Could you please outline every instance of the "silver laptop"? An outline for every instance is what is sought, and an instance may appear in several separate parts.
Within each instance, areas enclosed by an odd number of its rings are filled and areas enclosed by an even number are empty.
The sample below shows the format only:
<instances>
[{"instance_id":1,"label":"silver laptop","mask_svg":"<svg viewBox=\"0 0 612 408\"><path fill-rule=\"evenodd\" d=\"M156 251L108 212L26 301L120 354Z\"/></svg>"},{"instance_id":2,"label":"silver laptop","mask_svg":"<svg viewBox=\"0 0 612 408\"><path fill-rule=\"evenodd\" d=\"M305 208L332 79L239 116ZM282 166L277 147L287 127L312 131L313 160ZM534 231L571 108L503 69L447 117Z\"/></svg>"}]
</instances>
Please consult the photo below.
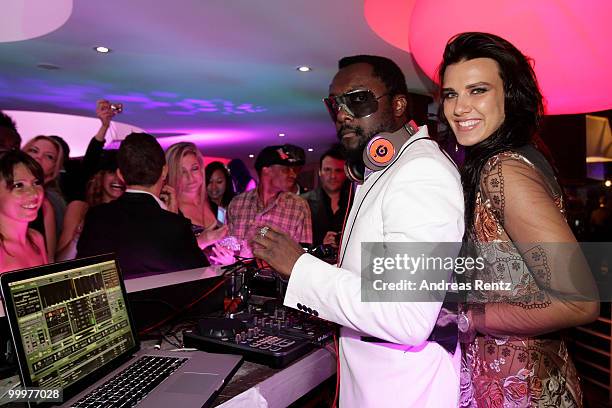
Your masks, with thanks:
<instances>
[{"instance_id":1,"label":"silver laptop","mask_svg":"<svg viewBox=\"0 0 612 408\"><path fill-rule=\"evenodd\" d=\"M122 277L113 255L103 255L0 274L0 286L13 342L15 346L21 380L24 386L51 389L60 387L63 391L63 406L113 407L118 406L133 406L136 400L138 407L202 407L208 405L239 367L243 357L199 352L170 352L141 350L132 318Z\"/></svg>"}]
</instances>

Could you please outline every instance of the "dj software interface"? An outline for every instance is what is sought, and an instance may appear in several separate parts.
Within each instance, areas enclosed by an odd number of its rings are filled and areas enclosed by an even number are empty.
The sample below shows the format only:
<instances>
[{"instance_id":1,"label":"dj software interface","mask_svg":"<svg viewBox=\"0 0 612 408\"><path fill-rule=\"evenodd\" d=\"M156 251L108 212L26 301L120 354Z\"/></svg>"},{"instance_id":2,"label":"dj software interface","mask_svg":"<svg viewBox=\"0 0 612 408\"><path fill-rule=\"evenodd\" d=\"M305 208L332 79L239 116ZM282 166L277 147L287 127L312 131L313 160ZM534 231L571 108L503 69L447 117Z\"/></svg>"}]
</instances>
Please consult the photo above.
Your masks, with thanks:
<instances>
[{"instance_id":1,"label":"dj software interface","mask_svg":"<svg viewBox=\"0 0 612 408\"><path fill-rule=\"evenodd\" d=\"M110 261L81 268L60 272L40 278L34 278L12 283L10 290L17 313L19 329L33 384L40 387L51 388L64 388L120 355L135 345L135 339L129 324L129 319L120 285L119 275L114 262Z\"/></svg>"}]
</instances>

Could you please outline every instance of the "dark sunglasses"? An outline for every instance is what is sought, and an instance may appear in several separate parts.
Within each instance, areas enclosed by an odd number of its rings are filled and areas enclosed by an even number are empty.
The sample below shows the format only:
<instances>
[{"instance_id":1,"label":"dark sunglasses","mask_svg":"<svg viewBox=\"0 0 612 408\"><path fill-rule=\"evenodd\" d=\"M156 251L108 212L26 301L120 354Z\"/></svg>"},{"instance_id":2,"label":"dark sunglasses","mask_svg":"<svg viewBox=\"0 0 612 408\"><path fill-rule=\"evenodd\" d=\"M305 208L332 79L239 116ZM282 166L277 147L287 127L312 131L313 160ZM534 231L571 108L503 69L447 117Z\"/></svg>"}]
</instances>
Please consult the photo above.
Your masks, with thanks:
<instances>
[{"instance_id":1,"label":"dark sunglasses","mask_svg":"<svg viewBox=\"0 0 612 408\"><path fill-rule=\"evenodd\" d=\"M338 112L342 107L348 114L354 118L361 118L366 117L374 113L378 110L378 99L379 99L390 94L387 93L377 97L371 90L353 90L338 96L333 96L322 98L334 122L336 120Z\"/></svg>"}]
</instances>

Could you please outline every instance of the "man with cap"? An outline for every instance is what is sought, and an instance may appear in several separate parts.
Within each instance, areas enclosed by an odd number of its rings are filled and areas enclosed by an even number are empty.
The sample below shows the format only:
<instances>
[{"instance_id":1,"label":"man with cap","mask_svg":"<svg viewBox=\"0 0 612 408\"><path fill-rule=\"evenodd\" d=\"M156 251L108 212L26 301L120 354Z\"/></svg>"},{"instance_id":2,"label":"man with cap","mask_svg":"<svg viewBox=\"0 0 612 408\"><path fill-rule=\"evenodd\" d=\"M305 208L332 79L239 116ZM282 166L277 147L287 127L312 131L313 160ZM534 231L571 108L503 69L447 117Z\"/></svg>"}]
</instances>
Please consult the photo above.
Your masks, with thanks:
<instances>
[{"instance_id":1,"label":"man with cap","mask_svg":"<svg viewBox=\"0 0 612 408\"><path fill-rule=\"evenodd\" d=\"M312 233L310 209L306 200L290 192L297 176L296 169L304 165L304 158L295 154L294 150L279 146L266 146L258 155L255 162L255 168L258 174L259 182L257 188L238 195L229 204L227 214L229 234L241 241L250 241L262 225L271 225L278 229L287 233L297 242L312 244Z\"/></svg>"},{"instance_id":2,"label":"man with cap","mask_svg":"<svg viewBox=\"0 0 612 408\"><path fill-rule=\"evenodd\" d=\"M302 167L305 162L305 153L304 149L296 145L290 144L283 145L283 149L293 155L301 164L297 166L294 166L295 174L295 178L291 187L288 191L298 195L304 194L308 190L300 185L297 179L302 169Z\"/></svg>"}]
</instances>

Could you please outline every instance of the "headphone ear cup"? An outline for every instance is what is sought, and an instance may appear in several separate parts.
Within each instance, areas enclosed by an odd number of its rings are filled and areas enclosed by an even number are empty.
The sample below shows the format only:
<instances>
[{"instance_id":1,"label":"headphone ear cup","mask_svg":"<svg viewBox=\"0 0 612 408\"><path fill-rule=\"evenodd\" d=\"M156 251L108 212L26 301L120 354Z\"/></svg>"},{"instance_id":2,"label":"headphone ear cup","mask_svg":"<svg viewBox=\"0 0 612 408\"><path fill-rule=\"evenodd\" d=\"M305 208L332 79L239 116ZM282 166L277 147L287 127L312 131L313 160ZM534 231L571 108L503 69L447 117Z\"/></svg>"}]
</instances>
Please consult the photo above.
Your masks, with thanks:
<instances>
[{"instance_id":1,"label":"headphone ear cup","mask_svg":"<svg viewBox=\"0 0 612 408\"><path fill-rule=\"evenodd\" d=\"M359 184L362 184L364 180L364 172L365 168L363 163L353 163L346 159L344 169L348 179L352 182L355 182Z\"/></svg>"},{"instance_id":2,"label":"headphone ear cup","mask_svg":"<svg viewBox=\"0 0 612 408\"><path fill-rule=\"evenodd\" d=\"M377 135L370 140L363 152L363 161L366 166L373 171L377 171L381 170L391 163L401 147L403 140L398 140L395 134L384 132Z\"/></svg>"},{"instance_id":3,"label":"headphone ear cup","mask_svg":"<svg viewBox=\"0 0 612 408\"><path fill-rule=\"evenodd\" d=\"M393 133L383 132L378 134L372 138L362 152L363 162L365 166L374 171L378 171L383 169L393 161L400 151L405 142L419 130L415 123L411 121Z\"/></svg>"},{"instance_id":4,"label":"headphone ear cup","mask_svg":"<svg viewBox=\"0 0 612 408\"><path fill-rule=\"evenodd\" d=\"M372 163L378 166L384 166L388 164L393 158L395 154L396 149L391 140L384 137L375 137L368 145L368 157Z\"/></svg>"}]
</instances>

